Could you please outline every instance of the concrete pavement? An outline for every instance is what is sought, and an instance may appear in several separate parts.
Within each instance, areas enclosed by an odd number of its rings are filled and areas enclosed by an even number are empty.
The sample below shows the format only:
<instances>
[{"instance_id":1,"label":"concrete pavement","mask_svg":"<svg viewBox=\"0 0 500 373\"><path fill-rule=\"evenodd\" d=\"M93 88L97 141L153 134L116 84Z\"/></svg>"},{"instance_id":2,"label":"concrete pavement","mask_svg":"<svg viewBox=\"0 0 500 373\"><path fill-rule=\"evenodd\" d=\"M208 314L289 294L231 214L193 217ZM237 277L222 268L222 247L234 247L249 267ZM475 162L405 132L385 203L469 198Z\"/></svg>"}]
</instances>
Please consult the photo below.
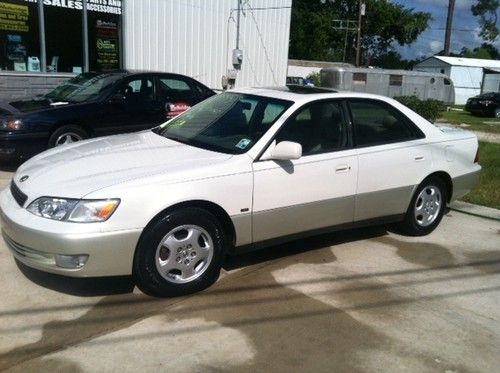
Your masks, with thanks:
<instances>
[{"instance_id":1,"label":"concrete pavement","mask_svg":"<svg viewBox=\"0 0 500 373\"><path fill-rule=\"evenodd\" d=\"M220 280L209 290L187 297L161 300L148 297L136 290L129 278L105 279L69 279L39 272L15 264L4 243L0 242L0 282L2 286L0 308L0 369L12 372L141 372L174 370L178 372L260 371L357 372L495 372L500 364L500 222L451 211L432 235L422 238L404 237L380 227L350 231L303 240L227 260ZM0 181L9 178L0 173Z\"/></svg>"}]
</instances>

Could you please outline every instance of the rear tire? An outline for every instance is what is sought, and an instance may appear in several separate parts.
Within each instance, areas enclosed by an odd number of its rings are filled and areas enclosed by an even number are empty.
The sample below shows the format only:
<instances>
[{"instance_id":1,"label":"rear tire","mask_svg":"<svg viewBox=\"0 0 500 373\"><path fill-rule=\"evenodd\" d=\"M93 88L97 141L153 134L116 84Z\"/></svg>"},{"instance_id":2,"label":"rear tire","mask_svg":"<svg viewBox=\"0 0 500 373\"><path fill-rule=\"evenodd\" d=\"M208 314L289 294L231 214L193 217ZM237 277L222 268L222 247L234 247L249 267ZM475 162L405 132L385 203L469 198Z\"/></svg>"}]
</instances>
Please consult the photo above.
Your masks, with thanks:
<instances>
[{"instance_id":1,"label":"rear tire","mask_svg":"<svg viewBox=\"0 0 500 373\"><path fill-rule=\"evenodd\" d=\"M78 126L74 125L67 125L59 128L54 131L49 138L48 147L51 148L71 143L83 140L88 138L89 136L85 130Z\"/></svg>"},{"instance_id":2,"label":"rear tire","mask_svg":"<svg viewBox=\"0 0 500 373\"><path fill-rule=\"evenodd\" d=\"M210 286L218 279L225 251L225 239L223 230L218 221L211 213L199 208L185 208L170 213L153 223L143 234L136 250L133 267L133 273L138 287L146 294L159 297L179 296L200 291Z\"/></svg>"},{"instance_id":3,"label":"rear tire","mask_svg":"<svg viewBox=\"0 0 500 373\"><path fill-rule=\"evenodd\" d=\"M493 112L495 118L500 118L500 108L496 108L494 112L494 114Z\"/></svg>"},{"instance_id":4,"label":"rear tire","mask_svg":"<svg viewBox=\"0 0 500 373\"><path fill-rule=\"evenodd\" d=\"M439 225L445 210L447 198L447 191L445 183L439 177L429 177L422 182L417 189L411 201L405 216L405 218L401 225L402 231L407 234L413 236L423 236L429 234Z\"/></svg>"}]
</instances>

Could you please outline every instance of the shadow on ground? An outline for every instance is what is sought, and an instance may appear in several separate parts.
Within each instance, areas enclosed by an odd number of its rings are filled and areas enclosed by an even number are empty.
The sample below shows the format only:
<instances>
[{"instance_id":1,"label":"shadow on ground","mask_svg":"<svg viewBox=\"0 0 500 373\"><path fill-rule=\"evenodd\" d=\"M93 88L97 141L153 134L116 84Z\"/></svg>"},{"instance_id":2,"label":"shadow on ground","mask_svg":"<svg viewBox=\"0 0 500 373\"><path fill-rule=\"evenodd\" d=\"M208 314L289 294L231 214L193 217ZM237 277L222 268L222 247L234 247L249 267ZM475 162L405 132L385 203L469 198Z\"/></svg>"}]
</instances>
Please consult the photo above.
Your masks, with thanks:
<instances>
[{"instance_id":1,"label":"shadow on ground","mask_svg":"<svg viewBox=\"0 0 500 373\"><path fill-rule=\"evenodd\" d=\"M359 229L318 236L307 239L297 240L285 245L280 245L237 256L227 256L222 268L228 271L275 260L347 242L366 239L386 235L388 231L383 227L373 227L365 229ZM48 273L31 268L16 260L16 264L22 273L30 280L40 286L66 294L85 297L112 295L131 293L134 288L134 281L132 276L87 278L74 278Z\"/></svg>"},{"instance_id":2,"label":"shadow on ground","mask_svg":"<svg viewBox=\"0 0 500 373\"><path fill-rule=\"evenodd\" d=\"M89 304L64 307L50 305L45 308L17 310L15 315L31 315L30 322L17 332L41 328L42 336L37 342L18 347L0 355L0 370L18 365L29 360L33 371L47 359L44 355L74 346L99 346L98 353L117 346L122 349L139 344L146 355L159 346L168 346L168 339L186 335L191 335L224 327L237 330L246 336L253 349L253 358L243 365L225 369L218 366L192 366L192 370L215 371L291 371L299 369L305 371L343 371L350 372L379 371L397 371L401 366L390 368L387 359L400 362L404 361L417 371L468 370L456 363L443 358L438 365L432 353L426 354L425 347L394 340L385 333L353 317L352 312L370 313L372 318L385 317L398 324L405 316L405 309L413 303L425 300L443 300L450 297L499 291L499 287L446 292L424 296L416 294L403 296L392 288L401 286L396 279L394 285L381 280L381 276L434 273L446 268L457 277L464 276L460 269L489 266L500 272L500 256L488 255L484 262L457 263L448 250L437 245L404 242L386 235L384 228L371 228L315 237L241 256L228 258L224 266L225 270L250 267L246 270L233 272L205 291L191 296L172 299L154 299L141 294L130 293L104 296L83 315L73 320L55 320L42 325L36 325L37 313L52 312L57 319L57 312L73 307L88 308ZM373 238L396 249L401 258L420 266L406 269L374 273L362 273L339 276L332 265L337 260L329 246L365 238ZM319 279L302 278L289 283L278 282L274 274L299 263L321 265L326 276ZM119 335L120 331L153 316L163 316L165 328L146 332L138 331L127 336ZM320 284L319 289L308 292L299 291L297 287ZM485 341L476 341L476 335L469 335L469 342L480 346ZM335 300L337 306L318 300L320 296ZM199 344L222 343L231 343L226 341L199 341ZM5 316L13 317L14 311L0 313L0 320ZM434 253L439 259L436 268L430 259ZM47 285L55 286L54 282L37 279ZM201 325L193 325L193 320L207 321ZM72 365L56 358L57 364ZM248 267L266 262L266 266ZM385 360L380 357L386 354Z\"/></svg>"}]
</instances>

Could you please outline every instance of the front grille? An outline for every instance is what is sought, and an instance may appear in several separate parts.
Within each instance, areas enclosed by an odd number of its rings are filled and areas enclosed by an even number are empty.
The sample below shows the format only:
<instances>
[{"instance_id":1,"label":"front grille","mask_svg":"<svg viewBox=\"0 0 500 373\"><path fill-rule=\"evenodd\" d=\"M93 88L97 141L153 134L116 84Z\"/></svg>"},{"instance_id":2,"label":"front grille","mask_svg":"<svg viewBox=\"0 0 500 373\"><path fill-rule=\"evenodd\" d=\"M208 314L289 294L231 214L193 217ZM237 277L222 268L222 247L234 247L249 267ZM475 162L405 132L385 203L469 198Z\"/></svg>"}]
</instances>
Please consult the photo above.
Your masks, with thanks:
<instances>
[{"instance_id":1,"label":"front grille","mask_svg":"<svg viewBox=\"0 0 500 373\"><path fill-rule=\"evenodd\" d=\"M28 196L21 191L14 182L15 181L12 181L10 187L10 189L11 193L18 204L22 207L23 207L28 197Z\"/></svg>"}]
</instances>

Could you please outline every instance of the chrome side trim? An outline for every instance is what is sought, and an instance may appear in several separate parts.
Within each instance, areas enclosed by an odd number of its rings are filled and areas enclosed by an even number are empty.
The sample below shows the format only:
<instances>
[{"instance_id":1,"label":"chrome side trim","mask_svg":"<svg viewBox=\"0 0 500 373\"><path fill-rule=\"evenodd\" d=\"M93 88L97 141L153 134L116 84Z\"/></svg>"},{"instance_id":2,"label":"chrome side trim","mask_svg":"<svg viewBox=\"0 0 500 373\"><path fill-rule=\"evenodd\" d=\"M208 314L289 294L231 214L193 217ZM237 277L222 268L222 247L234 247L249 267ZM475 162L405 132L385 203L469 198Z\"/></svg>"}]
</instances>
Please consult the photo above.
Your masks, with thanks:
<instances>
[{"instance_id":1,"label":"chrome side trim","mask_svg":"<svg viewBox=\"0 0 500 373\"><path fill-rule=\"evenodd\" d=\"M386 216L402 214L407 210L416 186L414 185L360 194L356 195L354 221L361 221Z\"/></svg>"},{"instance_id":2,"label":"chrome side trim","mask_svg":"<svg viewBox=\"0 0 500 373\"><path fill-rule=\"evenodd\" d=\"M477 186L479 182L480 172L480 168L479 170L466 174L453 178L452 179L453 190L450 202L455 200L465 195L471 191Z\"/></svg>"},{"instance_id":3,"label":"chrome side trim","mask_svg":"<svg viewBox=\"0 0 500 373\"><path fill-rule=\"evenodd\" d=\"M254 242L267 240L296 233L352 222L354 211L354 196L348 196L333 199L267 210L255 212L253 216L253 240Z\"/></svg>"}]
</instances>

